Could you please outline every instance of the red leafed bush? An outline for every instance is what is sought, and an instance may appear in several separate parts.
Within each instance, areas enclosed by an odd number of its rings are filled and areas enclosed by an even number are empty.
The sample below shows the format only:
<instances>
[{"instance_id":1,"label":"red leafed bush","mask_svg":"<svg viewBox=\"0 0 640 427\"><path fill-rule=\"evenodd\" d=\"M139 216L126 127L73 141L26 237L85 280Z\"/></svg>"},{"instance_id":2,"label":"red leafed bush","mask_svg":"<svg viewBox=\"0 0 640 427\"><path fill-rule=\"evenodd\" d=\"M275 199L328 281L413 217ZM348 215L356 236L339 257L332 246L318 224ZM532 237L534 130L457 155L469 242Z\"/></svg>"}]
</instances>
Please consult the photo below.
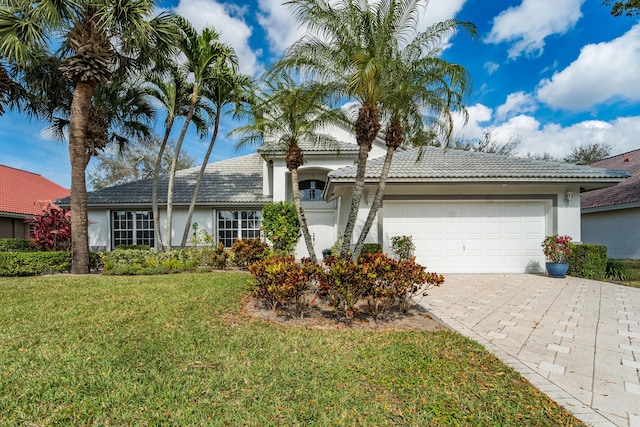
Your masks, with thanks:
<instances>
[{"instance_id":1,"label":"red leafed bush","mask_svg":"<svg viewBox=\"0 0 640 427\"><path fill-rule=\"evenodd\" d=\"M34 244L39 250L46 251L69 251L71 247L71 228L70 211L65 209L58 208L54 206L51 206L44 211L42 215L35 216L24 221L33 224L33 228L30 237L34 239Z\"/></svg>"},{"instance_id":2,"label":"red leafed bush","mask_svg":"<svg viewBox=\"0 0 640 427\"><path fill-rule=\"evenodd\" d=\"M248 269L255 279L255 286L254 295L262 299L273 309L281 305L297 317L303 317L307 302L308 278L302 265L296 263L292 256L273 256L264 260L255 262L249 265Z\"/></svg>"},{"instance_id":3,"label":"red leafed bush","mask_svg":"<svg viewBox=\"0 0 640 427\"><path fill-rule=\"evenodd\" d=\"M242 238L235 241L230 251L234 254L234 261L237 266L244 269L247 269L249 265L257 261L265 259L269 254L269 245L257 239L246 239Z\"/></svg>"}]
</instances>

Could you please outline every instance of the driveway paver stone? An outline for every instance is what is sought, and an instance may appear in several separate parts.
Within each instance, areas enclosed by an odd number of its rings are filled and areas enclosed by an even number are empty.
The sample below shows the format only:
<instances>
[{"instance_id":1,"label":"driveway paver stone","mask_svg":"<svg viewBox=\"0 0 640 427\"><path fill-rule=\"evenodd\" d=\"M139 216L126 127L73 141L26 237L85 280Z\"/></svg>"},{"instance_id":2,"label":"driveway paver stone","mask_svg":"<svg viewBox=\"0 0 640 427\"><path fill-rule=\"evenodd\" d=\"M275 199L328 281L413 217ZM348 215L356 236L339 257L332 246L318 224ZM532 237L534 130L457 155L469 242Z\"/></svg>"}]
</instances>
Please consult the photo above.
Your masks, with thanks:
<instances>
[{"instance_id":1,"label":"driveway paver stone","mask_svg":"<svg viewBox=\"0 0 640 427\"><path fill-rule=\"evenodd\" d=\"M477 341L508 365L520 372L529 382L560 404L588 425L640 427L640 289L624 287L609 283L569 277L558 279L541 275L507 274L448 274L444 285L429 290L429 296L419 301L422 306L446 324L466 336Z\"/></svg>"}]
</instances>

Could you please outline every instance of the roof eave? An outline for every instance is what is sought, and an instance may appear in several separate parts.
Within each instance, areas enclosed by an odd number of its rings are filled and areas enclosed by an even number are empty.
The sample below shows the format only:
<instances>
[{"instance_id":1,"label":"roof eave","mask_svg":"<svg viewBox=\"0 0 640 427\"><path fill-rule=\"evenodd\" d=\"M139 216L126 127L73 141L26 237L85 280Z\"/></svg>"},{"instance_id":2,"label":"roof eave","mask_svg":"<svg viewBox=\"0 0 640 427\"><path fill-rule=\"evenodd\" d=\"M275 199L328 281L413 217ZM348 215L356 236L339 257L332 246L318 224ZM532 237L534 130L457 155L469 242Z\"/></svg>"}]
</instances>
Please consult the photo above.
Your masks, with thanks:
<instances>
[{"instance_id":1,"label":"roof eave","mask_svg":"<svg viewBox=\"0 0 640 427\"><path fill-rule=\"evenodd\" d=\"M634 203L618 204L592 207L588 208L582 208L581 213L585 214L617 210L637 208L640 208L640 202L632 202Z\"/></svg>"}]
</instances>

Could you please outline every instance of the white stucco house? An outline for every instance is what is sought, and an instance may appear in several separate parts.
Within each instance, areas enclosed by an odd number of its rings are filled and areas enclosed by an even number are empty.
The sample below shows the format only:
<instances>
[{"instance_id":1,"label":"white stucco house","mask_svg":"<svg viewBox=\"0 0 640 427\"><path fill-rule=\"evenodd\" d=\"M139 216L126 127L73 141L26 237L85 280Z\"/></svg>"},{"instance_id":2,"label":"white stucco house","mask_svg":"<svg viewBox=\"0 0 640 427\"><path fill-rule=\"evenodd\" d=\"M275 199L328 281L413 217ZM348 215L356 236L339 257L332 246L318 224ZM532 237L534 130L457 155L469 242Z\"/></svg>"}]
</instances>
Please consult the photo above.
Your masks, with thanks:
<instances>
[{"instance_id":1,"label":"white stucco house","mask_svg":"<svg viewBox=\"0 0 640 427\"><path fill-rule=\"evenodd\" d=\"M585 243L601 244L607 246L607 254L609 258L628 259L640 259L640 149L607 158L591 164L595 167L615 169L628 171L631 176L614 186L586 192L581 198L582 216L582 238Z\"/></svg>"},{"instance_id":2,"label":"white stucco house","mask_svg":"<svg viewBox=\"0 0 640 427\"><path fill-rule=\"evenodd\" d=\"M417 262L438 273L458 272L508 272L519 273L544 271L544 258L540 245L546 234L570 234L576 242L581 240L580 211L580 195L582 191L615 185L629 175L625 172L566 164L428 147L421 151L416 149L399 150L395 155L383 202L367 241L383 243L384 252L389 252L390 238L397 235L411 235L416 246ZM209 164L198 197L197 207L192 220L228 247L239 237L260 237L261 207L271 201L292 200L290 176L284 161L284 152L264 146L255 153ZM352 134L341 128L331 131L338 141L338 146L326 147L303 143L305 165L299 169L300 185L305 210L317 255L334 244L344 228L351 201L358 147ZM110 250L120 244L155 244L151 206L151 179L145 179L88 193L90 247L94 250ZM185 224L186 213L198 168L177 172L174 202L173 242L180 241ZM379 137L369 155L365 190L360 209L361 224L366 217L385 153L384 141ZM161 208L165 205L167 178L160 181ZM296 257L308 255L302 241L297 247ZM166 236L166 215L162 212L159 221ZM67 199L58 202L69 205ZM355 237L360 234L356 225Z\"/></svg>"}]
</instances>

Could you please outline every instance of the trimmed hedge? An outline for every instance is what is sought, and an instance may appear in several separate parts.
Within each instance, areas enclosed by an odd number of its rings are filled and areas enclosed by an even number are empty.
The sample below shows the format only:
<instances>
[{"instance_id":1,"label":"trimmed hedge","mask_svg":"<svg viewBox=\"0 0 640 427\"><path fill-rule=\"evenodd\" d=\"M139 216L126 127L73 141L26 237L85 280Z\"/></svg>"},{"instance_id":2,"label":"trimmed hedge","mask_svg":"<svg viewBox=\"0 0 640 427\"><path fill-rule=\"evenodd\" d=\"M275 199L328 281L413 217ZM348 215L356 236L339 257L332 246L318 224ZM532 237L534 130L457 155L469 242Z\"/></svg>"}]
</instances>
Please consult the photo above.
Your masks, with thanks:
<instances>
[{"instance_id":1,"label":"trimmed hedge","mask_svg":"<svg viewBox=\"0 0 640 427\"><path fill-rule=\"evenodd\" d=\"M70 271L71 265L71 252L0 252L0 276L27 276Z\"/></svg>"},{"instance_id":2,"label":"trimmed hedge","mask_svg":"<svg viewBox=\"0 0 640 427\"><path fill-rule=\"evenodd\" d=\"M605 245L587 244L577 244L572 247L572 252L568 259L569 267L567 274L571 276L597 280L602 280L606 277L607 259L607 249Z\"/></svg>"},{"instance_id":3,"label":"trimmed hedge","mask_svg":"<svg viewBox=\"0 0 640 427\"><path fill-rule=\"evenodd\" d=\"M33 241L29 239L7 238L0 238L0 252L32 252L36 250L32 242Z\"/></svg>"}]
</instances>

